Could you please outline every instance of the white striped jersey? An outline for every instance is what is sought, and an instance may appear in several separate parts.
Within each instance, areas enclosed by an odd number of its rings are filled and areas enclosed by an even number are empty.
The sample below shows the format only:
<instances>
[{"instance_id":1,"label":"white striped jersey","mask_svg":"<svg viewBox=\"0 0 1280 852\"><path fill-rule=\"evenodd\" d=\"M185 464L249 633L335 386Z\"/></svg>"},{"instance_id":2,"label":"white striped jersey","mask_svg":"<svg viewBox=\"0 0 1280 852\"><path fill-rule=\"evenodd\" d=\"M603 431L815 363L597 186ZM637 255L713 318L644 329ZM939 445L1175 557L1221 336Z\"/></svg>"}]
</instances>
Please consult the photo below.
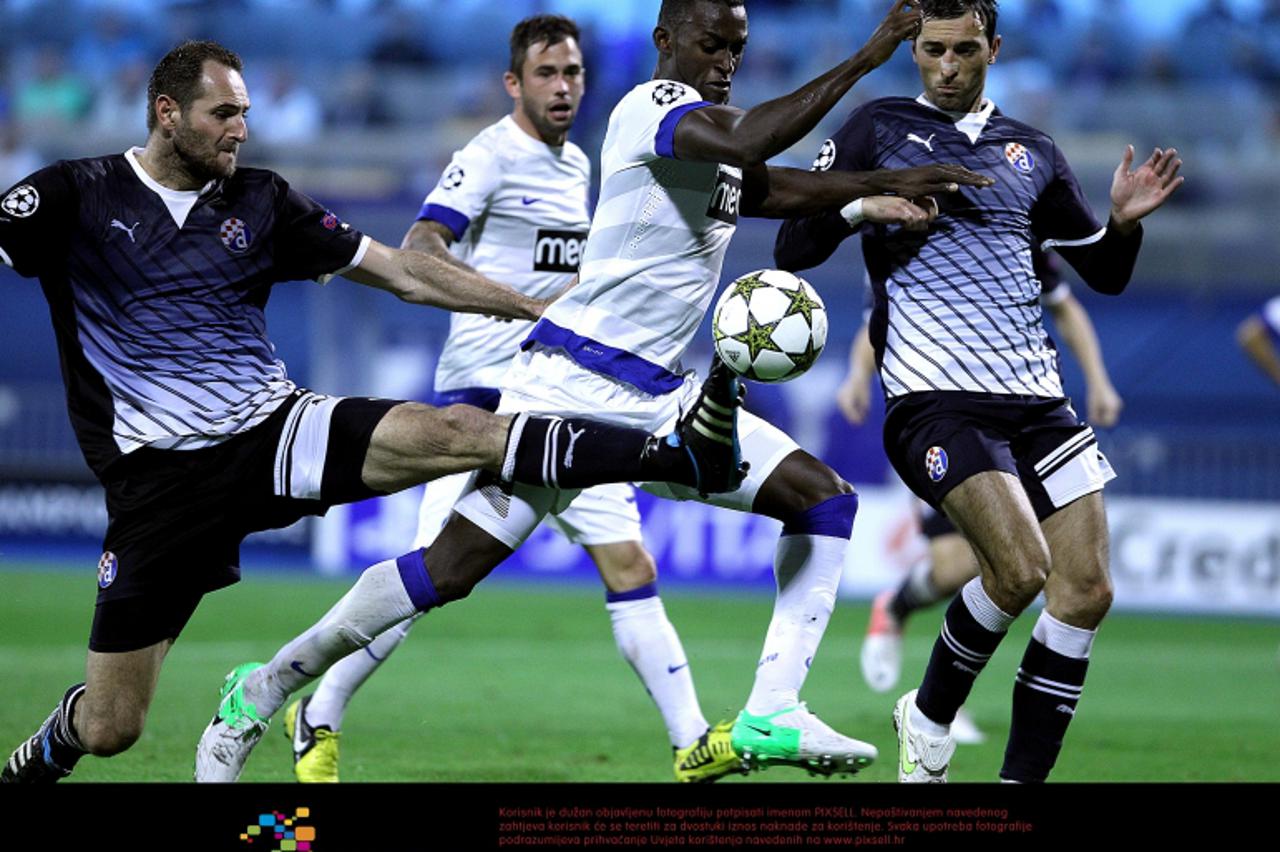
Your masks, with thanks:
<instances>
[{"instance_id":1,"label":"white striped jersey","mask_svg":"<svg viewBox=\"0 0 1280 852\"><path fill-rule=\"evenodd\" d=\"M921 99L885 98L860 107L824 146L816 167L857 171L956 163L996 179L995 186L939 196L940 214L928 232L910 232L896 226L863 225L863 250L876 301L869 328L888 399L915 392L956 391L1051 398L1063 396L1056 350L1044 327L1041 302L1042 288L1033 259L1033 247L1059 248L1074 265L1073 247L1087 247L1102 240L1106 230L1095 218L1067 162L1050 136L1003 115L988 101L981 112L956 118ZM829 241L834 228L817 217L789 221L779 234L778 256L801 257L808 243ZM851 233L841 220L842 238Z\"/></svg>"},{"instance_id":2,"label":"white striped jersey","mask_svg":"<svg viewBox=\"0 0 1280 852\"><path fill-rule=\"evenodd\" d=\"M265 307L273 284L284 281L326 278L359 263L370 241L270 171L246 168L197 192L177 192L154 182L139 165L135 149L125 154L56 163L35 173L0 198L0 259L25 277L38 277L50 306L73 428L89 466L101 476L119 457L144 447L188 450L217 444L264 421L295 390L266 335Z\"/></svg>"},{"instance_id":3,"label":"white striped jersey","mask_svg":"<svg viewBox=\"0 0 1280 852\"><path fill-rule=\"evenodd\" d=\"M440 222L450 228L455 239L451 249L455 257L483 274L538 299L551 296L563 289L578 270L590 222L588 203L591 165L585 153L571 142L556 148L526 134L509 115L479 133L461 150L456 152L438 182L424 200L418 219ZM495 388L533 323L475 314L453 313L448 338L437 365L435 387L437 392L479 388Z\"/></svg>"},{"instance_id":4,"label":"white striped jersey","mask_svg":"<svg viewBox=\"0 0 1280 852\"><path fill-rule=\"evenodd\" d=\"M652 80L634 88L619 103L610 117L601 155L602 181L598 205L584 252L580 283L548 309L531 334L529 340L564 350L582 366L621 379L650 394L668 393L680 386L681 359L714 296L727 246L736 226L741 190L741 169L724 165L676 160L673 145L676 124L687 112L710 105L691 87L671 80Z\"/></svg>"}]
</instances>

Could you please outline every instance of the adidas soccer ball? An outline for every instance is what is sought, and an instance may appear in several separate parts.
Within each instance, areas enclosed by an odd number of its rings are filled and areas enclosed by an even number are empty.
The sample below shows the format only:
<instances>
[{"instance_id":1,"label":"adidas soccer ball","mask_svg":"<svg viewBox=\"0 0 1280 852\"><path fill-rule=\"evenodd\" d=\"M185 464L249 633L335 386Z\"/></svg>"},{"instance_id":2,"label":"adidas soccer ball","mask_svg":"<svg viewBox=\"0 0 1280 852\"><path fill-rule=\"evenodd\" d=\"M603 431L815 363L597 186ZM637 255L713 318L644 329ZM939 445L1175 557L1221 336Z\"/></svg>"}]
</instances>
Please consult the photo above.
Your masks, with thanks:
<instances>
[{"instance_id":1,"label":"adidas soccer ball","mask_svg":"<svg viewBox=\"0 0 1280 852\"><path fill-rule=\"evenodd\" d=\"M762 382L784 382L801 375L810 368L825 346L828 328L827 312L821 299L809 283L788 272L770 269L753 272L734 280L722 294L715 306L712 325L715 349L719 357L733 370L746 378Z\"/></svg>"}]
</instances>

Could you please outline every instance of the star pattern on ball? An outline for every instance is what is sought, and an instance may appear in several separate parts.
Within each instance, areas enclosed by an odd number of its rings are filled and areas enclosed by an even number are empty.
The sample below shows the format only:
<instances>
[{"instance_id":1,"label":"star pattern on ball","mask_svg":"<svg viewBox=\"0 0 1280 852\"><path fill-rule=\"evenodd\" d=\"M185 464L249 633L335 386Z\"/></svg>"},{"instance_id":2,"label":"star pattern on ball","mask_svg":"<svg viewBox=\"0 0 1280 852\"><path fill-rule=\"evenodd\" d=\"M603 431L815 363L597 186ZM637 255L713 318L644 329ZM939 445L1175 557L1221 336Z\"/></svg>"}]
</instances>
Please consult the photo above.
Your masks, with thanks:
<instances>
[{"instance_id":1,"label":"star pattern on ball","mask_svg":"<svg viewBox=\"0 0 1280 852\"><path fill-rule=\"evenodd\" d=\"M761 324L753 316L748 313L748 326L747 330L737 335L730 336L732 339L742 343L748 347L750 361L754 362L760 353L764 351L782 352L781 348L774 342L771 336L774 328L774 324Z\"/></svg>"},{"instance_id":2,"label":"star pattern on ball","mask_svg":"<svg viewBox=\"0 0 1280 852\"><path fill-rule=\"evenodd\" d=\"M751 295L755 290L769 286L756 275L751 275L740 278L733 283L733 295L740 296L749 303Z\"/></svg>"},{"instance_id":3,"label":"star pattern on ball","mask_svg":"<svg viewBox=\"0 0 1280 852\"><path fill-rule=\"evenodd\" d=\"M822 308L821 304L807 294L803 287L799 287L789 293L790 302L786 314L788 316L798 313L802 314L808 324L813 325L813 310Z\"/></svg>"}]
</instances>

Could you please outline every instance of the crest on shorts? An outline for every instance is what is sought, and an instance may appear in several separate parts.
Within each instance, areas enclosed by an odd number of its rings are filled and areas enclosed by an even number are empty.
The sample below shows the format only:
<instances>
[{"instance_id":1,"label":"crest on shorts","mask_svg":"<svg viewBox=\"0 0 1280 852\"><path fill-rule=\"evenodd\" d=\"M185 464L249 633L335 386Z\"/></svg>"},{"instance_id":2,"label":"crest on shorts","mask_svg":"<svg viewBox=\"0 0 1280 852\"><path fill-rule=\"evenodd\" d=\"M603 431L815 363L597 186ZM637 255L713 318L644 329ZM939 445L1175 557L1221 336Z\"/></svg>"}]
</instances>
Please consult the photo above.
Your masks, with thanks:
<instances>
[{"instance_id":1,"label":"crest on shorts","mask_svg":"<svg viewBox=\"0 0 1280 852\"><path fill-rule=\"evenodd\" d=\"M832 139L826 139L823 143L819 153L815 159L811 171L825 171L830 169L834 163L836 155L836 145Z\"/></svg>"},{"instance_id":2,"label":"crest on shorts","mask_svg":"<svg viewBox=\"0 0 1280 852\"><path fill-rule=\"evenodd\" d=\"M17 218L24 218L30 216L38 209L40 198L38 191L31 184L23 184L10 191L0 202L0 208L4 213Z\"/></svg>"},{"instance_id":3,"label":"crest on shorts","mask_svg":"<svg viewBox=\"0 0 1280 852\"><path fill-rule=\"evenodd\" d=\"M118 560L115 554L109 551L104 552L98 563L98 585L100 589L106 589L112 584L118 573Z\"/></svg>"},{"instance_id":4,"label":"crest on shorts","mask_svg":"<svg viewBox=\"0 0 1280 852\"><path fill-rule=\"evenodd\" d=\"M242 253L248 249L252 238L248 225L243 221L232 216L222 222L219 231L219 235L225 247L233 253Z\"/></svg>"},{"instance_id":5,"label":"crest on shorts","mask_svg":"<svg viewBox=\"0 0 1280 852\"><path fill-rule=\"evenodd\" d=\"M673 81L664 81L653 89L651 96L654 102L659 106L668 106L674 103L686 94L686 88L680 84Z\"/></svg>"},{"instance_id":6,"label":"crest on shorts","mask_svg":"<svg viewBox=\"0 0 1280 852\"><path fill-rule=\"evenodd\" d=\"M932 482L936 483L941 481L946 475L948 468L948 456L944 449L938 446L933 446L927 451L925 460L926 472Z\"/></svg>"},{"instance_id":7,"label":"crest on shorts","mask_svg":"<svg viewBox=\"0 0 1280 852\"><path fill-rule=\"evenodd\" d=\"M1006 159L1013 167L1021 172L1030 174L1035 166L1035 161L1031 153L1023 144L1011 142L1005 146L1004 153Z\"/></svg>"}]
</instances>

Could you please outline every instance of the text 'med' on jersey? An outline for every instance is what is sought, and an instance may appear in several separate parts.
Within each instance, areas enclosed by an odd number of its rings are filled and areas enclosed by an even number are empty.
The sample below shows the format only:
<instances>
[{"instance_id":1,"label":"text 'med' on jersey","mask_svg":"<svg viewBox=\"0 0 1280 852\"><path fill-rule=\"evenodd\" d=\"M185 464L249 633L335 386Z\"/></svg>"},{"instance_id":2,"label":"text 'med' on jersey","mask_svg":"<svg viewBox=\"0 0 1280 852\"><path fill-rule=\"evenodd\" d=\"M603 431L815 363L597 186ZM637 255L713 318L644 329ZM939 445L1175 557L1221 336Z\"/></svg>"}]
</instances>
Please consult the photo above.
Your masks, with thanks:
<instances>
[{"instance_id":1,"label":"text 'med' on jersey","mask_svg":"<svg viewBox=\"0 0 1280 852\"><path fill-rule=\"evenodd\" d=\"M25 277L38 277L50 307L73 426L89 466L100 475L118 458L142 447L183 450L213 445L262 422L295 389L266 335L265 308L272 284L292 280L321 279L359 264L369 240L270 171L244 168L196 193L170 190L153 181L137 162L138 148L123 155L59 162L33 174L0 198L0 260Z\"/></svg>"},{"instance_id":2,"label":"text 'med' on jersey","mask_svg":"<svg viewBox=\"0 0 1280 852\"><path fill-rule=\"evenodd\" d=\"M555 148L526 134L509 115L480 132L463 149L455 153L436 186L427 195L418 218L447 225L453 236L452 254L482 274L533 297L547 298L561 291L578 271L590 223L588 208L591 163L583 151L571 142ZM437 391L495 387L532 326L532 322L505 320L477 314L453 313L449 336L437 364L435 387Z\"/></svg>"},{"instance_id":3,"label":"text 'med' on jersey","mask_svg":"<svg viewBox=\"0 0 1280 852\"><path fill-rule=\"evenodd\" d=\"M847 170L896 169L951 162L996 179L994 186L938 195L939 215L928 232L910 232L896 226L863 225L863 249L875 299L870 328L888 398L919 391L960 391L1050 398L1063 395L1055 350L1042 324L1041 287L1033 262L1032 247L1056 248L1084 274L1071 251L1103 241L1104 233L1064 157L1050 136L1003 115L987 101L982 111L957 118L918 99L885 98L861 106L824 146L815 167ZM811 251L819 263L850 230L828 216L789 221L779 236L777 255L798 258ZM1130 240L1135 258L1138 238Z\"/></svg>"},{"instance_id":4,"label":"text 'med' on jersey","mask_svg":"<svg viewBox=\"0 0 1280 852\"><path fill-rule=\"evenodd\" d=\"M676 123L690 111L708 106L693 88L671 80L653 80L636 87L621 100L610 116L601 156L602 179L599 200L585 250L579 284L550 307L531 333L529 340L563 350L583 366L627 382L647 393L664 394L680 386L681 359L714 296L727 246L736 226L742 183L741 169L724 165L677 160L673 148Z\"/></svg>"}]
</instances>

